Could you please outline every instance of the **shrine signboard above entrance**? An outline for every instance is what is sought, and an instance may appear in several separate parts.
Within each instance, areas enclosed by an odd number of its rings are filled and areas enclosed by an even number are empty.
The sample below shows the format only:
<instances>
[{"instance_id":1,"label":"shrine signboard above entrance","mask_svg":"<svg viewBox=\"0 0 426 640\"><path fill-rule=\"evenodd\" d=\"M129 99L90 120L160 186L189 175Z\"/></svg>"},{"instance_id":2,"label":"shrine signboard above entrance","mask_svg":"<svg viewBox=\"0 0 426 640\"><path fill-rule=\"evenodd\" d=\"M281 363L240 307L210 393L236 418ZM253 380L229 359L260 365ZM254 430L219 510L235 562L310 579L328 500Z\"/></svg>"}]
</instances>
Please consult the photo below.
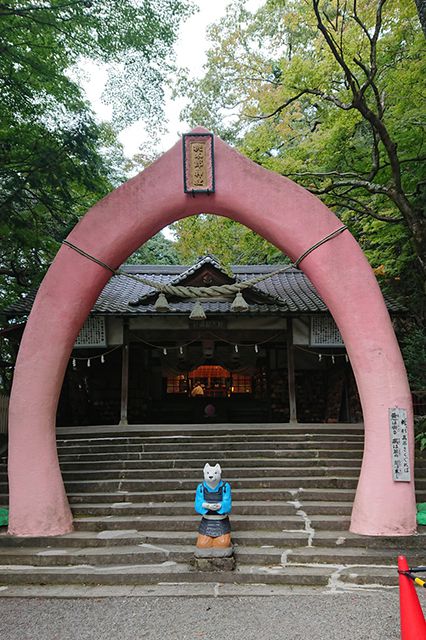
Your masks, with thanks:
<instances>
[{"instance_id":1,"label":"shrine signboard above entrance","mask_svg":"<svg viewBox=\"0 0 426 640\"><path fill-rule=\"evenodd\" d=\"M214 160L214 138L213 134L207 133L198 133L196 134L184 134L182 138L183 148L183 164L184 192L189 193L194 195L198 193L213 193L215 189Z\"/></svg>"}]
</instances>

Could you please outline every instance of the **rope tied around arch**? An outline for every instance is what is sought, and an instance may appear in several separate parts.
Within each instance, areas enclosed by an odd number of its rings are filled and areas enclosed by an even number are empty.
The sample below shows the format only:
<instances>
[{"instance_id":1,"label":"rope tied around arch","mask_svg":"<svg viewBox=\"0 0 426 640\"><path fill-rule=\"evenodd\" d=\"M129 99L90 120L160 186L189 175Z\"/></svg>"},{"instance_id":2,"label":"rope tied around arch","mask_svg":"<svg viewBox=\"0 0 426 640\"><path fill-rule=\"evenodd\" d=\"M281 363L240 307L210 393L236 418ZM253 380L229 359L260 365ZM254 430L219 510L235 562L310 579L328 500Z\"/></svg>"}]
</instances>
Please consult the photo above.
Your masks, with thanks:
<instances>
[{"instance_id":1,"label":"rope tied around arch","mask_svg":"<svg viewBox=\"0 0 426 640\"><path fill-rule=\"evenodd\" d=\"M73 244L67 240L63 240L62 243L79 254L108 270L114 275L123 276L150 287L161 294L190 299L211 298L223 296L232 296L263 281L285 272L293 268L298 268L301 262L313 251L346 230L348 226L344 225L333 232L329 234L313 245L302 254L296 261L278 269L270 273L262 274L249 279L231 284L216 285L200 287L167 284L157 282L145 277L128 273L120 269L115 269ZM139 301L130 304L137 305Z\"/></svg>"}]
</instances>

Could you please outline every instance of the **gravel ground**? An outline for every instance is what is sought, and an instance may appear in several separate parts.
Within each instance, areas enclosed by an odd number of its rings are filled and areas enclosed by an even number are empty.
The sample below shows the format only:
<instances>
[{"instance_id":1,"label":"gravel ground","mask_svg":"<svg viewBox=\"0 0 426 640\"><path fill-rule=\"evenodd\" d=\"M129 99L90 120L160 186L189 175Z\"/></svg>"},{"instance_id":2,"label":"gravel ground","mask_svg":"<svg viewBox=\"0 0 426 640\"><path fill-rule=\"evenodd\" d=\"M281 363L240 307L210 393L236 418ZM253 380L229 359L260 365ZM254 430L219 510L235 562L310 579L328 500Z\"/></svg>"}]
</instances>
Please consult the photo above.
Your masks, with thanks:
<instances>
[{"instance_id":1,"label":"gravel ground","mask_svg":"<svg viewBox=\"0 0 426 640\"><path fill-rule=\"evenodd\" d=\"M309 638L329 640L399 640L399 614L398 591L391 592L373 591L366 593L300 594L272 597L213 597L109 598L83 599L7 598L0 600L0 636L2 640L144 640L297 640Z\"/></svg>"}]
</instances>

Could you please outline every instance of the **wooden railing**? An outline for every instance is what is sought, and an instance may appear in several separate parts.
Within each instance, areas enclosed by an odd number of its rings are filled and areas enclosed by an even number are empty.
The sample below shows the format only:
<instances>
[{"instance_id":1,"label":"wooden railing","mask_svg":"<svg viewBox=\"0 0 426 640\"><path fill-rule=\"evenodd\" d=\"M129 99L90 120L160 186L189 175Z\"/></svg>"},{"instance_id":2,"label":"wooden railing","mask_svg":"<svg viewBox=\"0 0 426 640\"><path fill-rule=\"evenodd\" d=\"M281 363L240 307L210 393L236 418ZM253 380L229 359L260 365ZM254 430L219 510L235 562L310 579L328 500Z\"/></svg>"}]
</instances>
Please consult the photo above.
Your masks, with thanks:
<instances>
[{"instance_id":1,"label":"wooden railing","mask_svg":"<svg viewBox=\"0 0 426 640\"><path fill-rule=\"evenodd\" d=\"M8 430L8 415L9 401L9 397L5 395L0 393L0 434L6 434Z\"/></svg>"}]
</instances>

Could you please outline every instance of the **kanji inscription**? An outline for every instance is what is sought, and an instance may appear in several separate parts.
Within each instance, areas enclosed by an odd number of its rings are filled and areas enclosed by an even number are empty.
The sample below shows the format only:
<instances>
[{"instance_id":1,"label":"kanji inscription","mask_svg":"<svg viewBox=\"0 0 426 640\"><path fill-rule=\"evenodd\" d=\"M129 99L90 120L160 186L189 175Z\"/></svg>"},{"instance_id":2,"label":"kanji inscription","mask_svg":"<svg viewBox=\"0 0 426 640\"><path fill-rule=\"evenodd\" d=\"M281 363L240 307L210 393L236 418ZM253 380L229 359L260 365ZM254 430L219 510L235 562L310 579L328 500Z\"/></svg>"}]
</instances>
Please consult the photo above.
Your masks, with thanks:
<instances>
[{"instance_id":1,"label":"kanji inscription","mask_svg":"<svg viewBox=\"0 0 426 640\"><path fill-rule=\"evenodd\" d=\"M396 407L389 409L389 418L391 442L392 464L393 477L394 481L404 481L409 482L411 478L409 453L408 438L407 415L406 409Z\"/></svg>"},{"instance_id":2,"label":"kanji inscription","mask_svg":"<svg viewBox=\"0 0 426 640\"><path fill-rule=\"evenodd\" d=\"M206 142L198 142L190 142L190 170L191 182L194 189L207 189L208 183L206 163Z\"/></svg>"},{"instance_id":3,"label":"kanji inscription","mask_svg":"<svg viewBox=\"0 0 426 640\"><path fill-rule=\"evenodd\" d=\"M214 136L210 133L189 133L182 136L183 148L183 164L184 192L194 195L198 193L215 193L214 160Z\"/></svg>"}]
</instances>

